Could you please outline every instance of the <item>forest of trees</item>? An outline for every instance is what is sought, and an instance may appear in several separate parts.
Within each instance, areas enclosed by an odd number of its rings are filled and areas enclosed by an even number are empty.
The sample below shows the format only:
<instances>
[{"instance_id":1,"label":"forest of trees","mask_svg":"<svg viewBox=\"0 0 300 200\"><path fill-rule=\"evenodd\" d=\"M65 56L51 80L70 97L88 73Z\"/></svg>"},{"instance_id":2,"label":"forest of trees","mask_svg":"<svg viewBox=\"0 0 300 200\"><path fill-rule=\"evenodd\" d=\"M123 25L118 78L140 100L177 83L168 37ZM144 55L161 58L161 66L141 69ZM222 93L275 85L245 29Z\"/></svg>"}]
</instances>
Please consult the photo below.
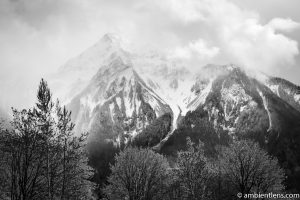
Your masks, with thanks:
<instances>
[{"instance_id":1,"label":"forest of trees","mask_svg":"<svg viewBox=\"0 0 300 200\"><path fill-rule=\"evenodd\" d=\"M65 107L60 105L59 102L53 103L50 90L46 82L42 79L39 86L37 94L37 102L34 108L20 111L13 109L13 117L10 129L1 129L0 140L0 154L1 158L0 163L0 199L21 200L59 200L81 200L93 198L92 191L95 185L88 180L94 171L87 165L88 158L85 149L87 134L83 134L76 138L73 131L74 125L71 121L71 113Z\"/></svg>"},{"instance_id":2,"label":"forest of trees","mask_svg":"<svg viewBox=\"0 0 300 200\"><path fill-rule=\"evenodd\" d=\"M87 133L76 136L73 130L75 125L71 121L71 112L58 102L54 103L49 89L46 82L42 79L38 88L36 105L31 109L17 110L12 108L13 116L10 128L0 130L0 200L88 200L92 199L121 200L218 200L228 200L237 199L237 193L245 194L252 193L284 193L285 174L279 165L277 159L271 156L256 143L250 140L236 140L229 142L229 145L219 145L212 147L214 154L207 154L204 143L199 140L195 145L189 137L186 137L185 147L171 158L158 153L149 148L145 148L129 145L117 151L110 150L110 154L115 155L113 162L109 158L102 160L105 171L95 170L88 165L90 157L87 152L92 150L92 146L87 147ZM92 178L96 173L104 181L97 185Z\"/></svg>"},{"instance_id":3,"label":"forest of trees","mask_svg":"<svg viewBox=\"0 0 300 200\"><path fill-rule=\"evenodd\" d=\"M172 168L165 157L148 149L130 147L119 153L116 157L116 161L112 168L112 172L108 180L108 185L103 189L106 195L106 199L155 200L161 199L194 200L226 200L239 199L236 194L241 192L243 200L244 194L253 193L284 193L284 187L283 182L285 178L283 170L279 167L277 159L270 156L254 142L245 140L233 142L230 146L224 146L219 148L218 156L213 158L207 157L204 152L203 143L199 141L198 145L193 144L189 137L187 140L187 150L178 152L176 164Z\"/></svg>"}]
</instances>

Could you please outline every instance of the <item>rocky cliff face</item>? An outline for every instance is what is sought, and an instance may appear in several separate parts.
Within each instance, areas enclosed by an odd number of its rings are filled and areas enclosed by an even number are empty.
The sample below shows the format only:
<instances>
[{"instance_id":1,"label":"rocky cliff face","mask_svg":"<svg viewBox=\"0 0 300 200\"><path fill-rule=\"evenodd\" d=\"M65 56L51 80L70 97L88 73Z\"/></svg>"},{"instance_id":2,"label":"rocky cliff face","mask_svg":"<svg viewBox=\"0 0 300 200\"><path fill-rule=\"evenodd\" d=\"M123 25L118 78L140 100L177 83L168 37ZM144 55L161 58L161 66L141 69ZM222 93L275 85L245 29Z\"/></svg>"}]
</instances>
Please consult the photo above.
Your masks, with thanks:
<instances>
[{"instance_id":1,"label":"rocky cliff face","mask_svg":"<svg viewBox=\"0 0 300 200\"><path fill-rule=\"evenodd\" d=\"M264 132L259 137L261 143L268 143L270 136L278 137L289 127L298 126L299 122L300 102L300 92L299 87L283 79L266 76L262 79L258 79L239 67L232 65L219 66L215 65L207 65L194 74L181 64L169 60L164 56L154 53L144 54L130 53L123 49L117 36L113 35L105 35L99 42L77 57L72 59L60 69L59 74L55 77L53 82L60 83L68 76L73 77L66 87L62 84L61 91L66 94L63 98L73 112L73 118L76 124L76 131L87 131L103 135L105 139L111 140L119 144L131 141L157 119L165 115L169 115L171 121L168 133L164 133L163 143L171 136L187 113L195 111L200 107L204 109L215 129L221 129L234 138L243 135L248 135L257 132ZM76 82L78 78L82 81Z\"/></svg>"},{"instance_id":2,"label":"rocky cliff face","mask_svg":"<svg viewBox=\"0 0 300 200\"><path fill-rule=\"evenodd\" d=\"M68 92L60 92L68 95L64 98L68 106L73 112L73 119L76 124L76 132L90 131L90 140L95 140L111 142L115 147L120 147L130 144L141 146L150 146L163 153L171 155L184 146L186 135L196 140L206 141L207 151L213 151L213 146L233 139L248 138L256 140L272 154L278 157L283 166L288 170L288 174L291 179L290 183L296 185L296 180L300 178L300 137L300 88L286 80L265 75L255 76L251 73L234 65L207 65L196 73L191 72L184 64L175 62L161 55L152 53L146 54L130 53L123 49L117 38L107 34L99 43L65 65L54 79L56 83L68 82L67 86L62 86L61 89Z\"/></svg>"},{"instance_id":3,"label":"rocky cliff face","mask_svg":"<svg viewBox=\"0 0 300 200\"><path fill-rule=\"evenodd\" d=\"M73 116L76 120L77 128L76 126L77 131L81 131L86 130L101 137L114 141L119 145L122 143L126 143L129 139L133 138L144 130L148 125L153 123L154 120L166 113L172 113L172 111L165 101L158 96L140 77L132 67L124 64L120 58L116 58L107 66L101 68L93 78L85 89L71 101L69 105L70 109L74 111Z\"/></svg>"},{"instance_id":4,"label":"rocky cliff face","mask_svg":"<svg viewBox=\"0 0 300 200\"><path fill-rule=\"evenodd\" d=\"M281 78L275 77L271 77L267 82L266 84L272 91L274 93L279 97L288 103L292 106L297 110L300 111L300 87L288 81Z\"/></svg>"}]
</instances>

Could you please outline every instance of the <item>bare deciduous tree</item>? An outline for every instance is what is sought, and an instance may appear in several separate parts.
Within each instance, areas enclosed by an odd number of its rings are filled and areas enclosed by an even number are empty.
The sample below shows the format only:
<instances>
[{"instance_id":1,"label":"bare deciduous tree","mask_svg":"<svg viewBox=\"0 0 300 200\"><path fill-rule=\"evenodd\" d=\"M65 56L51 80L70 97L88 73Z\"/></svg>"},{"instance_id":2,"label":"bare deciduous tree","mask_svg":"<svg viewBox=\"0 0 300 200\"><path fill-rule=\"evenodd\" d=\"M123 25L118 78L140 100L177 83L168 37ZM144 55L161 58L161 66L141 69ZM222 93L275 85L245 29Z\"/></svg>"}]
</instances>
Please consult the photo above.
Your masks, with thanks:
<instances>
[{"instance_id":1,"label":"bare deciduous tree","mask_svg":"<svg viewBox=\"0 0 300 200\"><path fill-rule=\"evenodd\" d=\"M190 138L187 138L187 150L178 152L177 165L175 169L175 173L176 177L180 184L179 185L181 191L180 199L199 200L203 200L209 197L211 192L209 186L213 176L212 177L213 172L210 167L207 159L204 154L204 149L203 147L204 145L200 140L198 145L195 147Z\"/></svg>"},{"instance_id":2,"label":"bare deciduous tree","mask_svg":"<svg viewBox=\"0 0 300 200\"><path fill-rule=\"evenodd\" d=\"M231 189L230 193L235 196L239 191L244 197L244 194L251 193L266 193L271 192L278 193L282 192L284 188L283 181L285 177L283 169L281 169L276 158L272 157L264 150L260 148L258 144L251 141L244 140L240 141L236 141L228 147L224 147L220 149L220 161L219 163L221 171L225 186L223 186Z\"/></svg>"},{"instance_id":3,"label":"bare deciduous tree","mask_svg":"<svg viewBox=\"0 0 300 200\"><path fill-rule=\"evenodd\" d=\"M145 200L164 199L165 195L166 189L165 189L168 183L168 172L169 166L167 160L162 155L155 153L152 150L148 149L127 148L122 152L116 156L116 163L112 167L112 173L109 179L109 184L104 191L109 199L116 199Z\"/></svg>"}]
</instances>

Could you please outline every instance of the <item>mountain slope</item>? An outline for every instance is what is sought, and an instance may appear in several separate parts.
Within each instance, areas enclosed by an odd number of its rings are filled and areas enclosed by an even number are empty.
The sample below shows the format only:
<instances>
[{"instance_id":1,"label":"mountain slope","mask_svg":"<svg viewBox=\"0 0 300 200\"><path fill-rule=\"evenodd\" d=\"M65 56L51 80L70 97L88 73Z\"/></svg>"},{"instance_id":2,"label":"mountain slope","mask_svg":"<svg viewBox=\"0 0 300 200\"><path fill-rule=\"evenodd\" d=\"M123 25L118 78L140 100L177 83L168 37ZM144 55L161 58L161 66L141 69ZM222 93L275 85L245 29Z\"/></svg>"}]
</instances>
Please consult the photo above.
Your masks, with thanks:
<instances>
[{"instance_id":1,"label":"mountain slope","mask_svg":"<svg viewBox=\"0 0 300 200\"><path fill-rule=\"evenodd\" d=\"M96 46L92 47L78 57L73 59L60 69L61 76L53 78L60 83L71 80L68 84L61 87L63 93L67 94L65 100L72 111L77 132L90 131L90 142L98 141L102 145L104 140L113 146L108 148L121 148L126 145L149 146L164 154L172 156L179 150L185 147L185 138L189 135L196 143L199 139L205 142L206 151L213 154L215 144L225 144L232 139L249 138L257 141L273 155L277 157L282 165L286 168L289 178L289 187L300 189L297 182L300 178L300 140L299 136L300 128L300 97L299 87L283 79L265 76L263 80L245 70L233 65L206 65L194 73L183 63L175 61L157 53L130 53L123 49L118 39L110 35L106 35Z\"/></svg>"},{"instance_id":2,"label":"mountain slope","mask_svg":"<svg viewBox=\"0 0 300 200\"><path fill-rule=\"evenodd\" d=\"M260 143L272 155L276 156L280 162L287 170L289 188L296 188L299 192L300 164L300 157L298 152L300 151L300 139L299 135L300 127L300 112L283 99L278 96L267 86L255 79L248 76L241 69L236 67L219 76L213 81L211 89L204 102L194 111L189 112L181 121L171 137L161 146L160 151L165 154L172 154L184 147L185 138L189 136L195 141L200 139L205 142L208 151L212 152L212 147L218 144L222 144L226 141L237 138L251 138ZM219 66L222 68L227 66ZM213 129L208 127L214 127Z\"/></svg>"},{"instance_id":3,"label":"mountain slope","mask_svg":"<svg viewBox=\"0 0 300 200\"><path fill-rule=\"evenodd\" d=\"M99 68L110 63L113 58L117 56L121 57L124 62L129 62L127 58L128 54L122 47L120 43L120 39L116 35L112 34L106 34L94 45L89 48L79 55L71 59L66 63L60 67L57 73L53 74L49 77L50 81L50 85L53 89L58 97L66 104L68 103L87 86L92 77L96 74Z\"/></svg>"},{"instance_id":4,"label":"mountain slope","mask_svg":"<svg viewBox=\"0 0 300 200\"><path fill-rule=\"evenodd\" d=\"M288 103L292 106L299 111L300 111L300 86L297 86L290 82L281 78L275 77L273 77L268 80L267 85L276 95Z\"/></svg>"},{"instance_id":5,"label":"mountain slope","mask_svg":"<svg viewBox=\"0 0 300 200\"><path fill-rule=\"evenodd\" d=\"M76 119L76 128L78 131L89 130L94 134L99 135L105 139L110 139L119 143L122 141L128 140L128 137L133 137L140 132L147 126L153 122L156 118L161 116L166 113L172 113L171 109L152 89L148 87L131 66L125 65L120 57L115 57L108 66L102 67L92 79L87 87L70 102L69 107L73 111L73 115Z\"/></svg>"},{"instance_id":6,"label":"mountain slope","mask_svg":"<svg viewBox=\"0 0 300 200\"><path fill-rule=\"evenodd\" d=\"M159 149L178 127L178 122L184 118L188 112L192 112L201 106L208 114L208 118L214 125L214 129L221 128L234 138L243 135L254 135L258 132L264 132L258 136L261 144L267 143L271 135L277 135L277 137L289 127L298 126L300 109L299 87L283 79L267 77L265 81L260 81L235 65L220 66L214 65L208 65L202 68L199 73L194 74L181 64L175 63L158 54L136 54L127 52L122 49L119 39L113 35L105 35L96 45L84 52L79 57L74 58L61 68L61 72L72 72L69 77L81 73L86 80L78 87L76 81L70 84L76 91L69 95L69 107L73 112L73 117L77 125L75 130L82 131L99 132L104 127L110 130L105 139L120 140L120 135L127 135L122 141L132 139L156 119L169 113L172 121L161 141L156 144ZM89 76L84 75L88 72Z\"/></svg>"}]
</instances>

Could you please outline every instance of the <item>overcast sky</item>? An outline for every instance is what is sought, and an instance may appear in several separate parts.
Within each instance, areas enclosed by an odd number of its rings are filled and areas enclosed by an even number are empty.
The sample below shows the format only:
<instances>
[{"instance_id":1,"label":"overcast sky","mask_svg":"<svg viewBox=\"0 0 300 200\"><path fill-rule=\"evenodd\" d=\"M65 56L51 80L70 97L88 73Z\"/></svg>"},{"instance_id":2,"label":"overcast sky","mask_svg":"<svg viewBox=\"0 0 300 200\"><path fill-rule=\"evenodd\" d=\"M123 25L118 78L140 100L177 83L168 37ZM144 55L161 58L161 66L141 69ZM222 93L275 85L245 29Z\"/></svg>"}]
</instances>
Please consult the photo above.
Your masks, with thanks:
<instances>
[{"instance_id":1,"label":"overcast sky","mask_svg":"<svg viewBox=\"0 0 300 200\"><path fill-rule=\"evenodd\" d=\"M234 63L262 71L268 74L283 77L295 83L300 84L300 59L299 55L300 25L299 0L159 0L42 0L0 0L0 98L2 104L9 105L23 106L31 102L39 80L44 74L53 72L70 58L75 56L99 40L106 33L110 32L117 33L123 38L139 48L148 47L168 52L181 59L198 59L200 63ZM19 93L22 98L15 98Z\"/></svg>"}]
</instances>

